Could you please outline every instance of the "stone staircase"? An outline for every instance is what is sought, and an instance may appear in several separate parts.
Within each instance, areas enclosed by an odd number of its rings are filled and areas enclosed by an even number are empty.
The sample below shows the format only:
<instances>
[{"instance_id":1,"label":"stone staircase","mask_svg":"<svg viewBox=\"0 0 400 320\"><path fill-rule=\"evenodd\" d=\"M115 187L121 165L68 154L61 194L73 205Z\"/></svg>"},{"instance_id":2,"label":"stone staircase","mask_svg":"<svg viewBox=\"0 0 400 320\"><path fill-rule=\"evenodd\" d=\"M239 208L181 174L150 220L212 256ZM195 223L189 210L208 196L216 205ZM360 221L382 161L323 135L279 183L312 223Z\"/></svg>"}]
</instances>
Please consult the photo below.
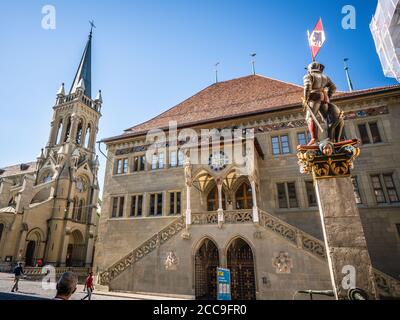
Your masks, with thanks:
<instances>
[{"instance_id":1,"label":"stone staircase","mask_svg":"<svg viewBox=\"0 0 400 320\"><path fill-rule=\"evenodd\" d=\"M140 260L183 230L186 228L184 217L179 217L173 221L166 227L154 235L106 270L100 274L99 281L101 285L108 286L110 282L127 269L133 264ZM259 225L264 228L283 238L294 246L319 259L325 262L327 257L324 242L287 223L280 219L262 210L259 210ZM374 274L379 294L384 297L400 298L400 281L378 270L374 269ZM227 212L228 216L226 223L250 223L252 219L251 211L247 210L241 210L243 211ZM217 224L217 219L209 212L202 215L198 214L193 216L193 225L210 224Z\"/></svg>"},{"instance_id":2,"label":"stone staircase","mask_svg":"<svg viewBox=\"0 0 400 320\"><path fill-rule=\"evenodd\" d=\"M159 232L155 234L150 238L144 242L130 253L118 261L104 272L100 273L99 280L100 285L108 286L110 282L127 269L133 264L140 260L148 254L153 251L160 246L176 235L182 230L186 228L185 219L183 216L178 218L173 221L166 227Z\"/></svg>"}]
</instances>

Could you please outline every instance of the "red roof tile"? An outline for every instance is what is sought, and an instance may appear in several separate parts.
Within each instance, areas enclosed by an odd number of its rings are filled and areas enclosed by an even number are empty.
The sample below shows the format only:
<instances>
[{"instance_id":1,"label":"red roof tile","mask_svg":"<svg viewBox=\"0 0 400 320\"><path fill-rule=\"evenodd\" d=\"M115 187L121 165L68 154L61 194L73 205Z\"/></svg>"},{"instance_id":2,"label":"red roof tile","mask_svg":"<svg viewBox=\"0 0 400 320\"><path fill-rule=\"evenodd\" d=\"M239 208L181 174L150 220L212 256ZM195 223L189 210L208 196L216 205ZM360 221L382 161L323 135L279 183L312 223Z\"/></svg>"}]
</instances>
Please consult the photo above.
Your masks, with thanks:
<instances>
[{"instance_id":1,"label":"red roof tile","mask_svg":"<svg viewBox=\"0 0 400 320\"><path fill-rule=\"evenodd\" d=\"M167 128L170 121L176 121L179 127L183 127L196 124L210 122L243 116L273 110L278 110L300 105L303 92L303 87L301 86L273 79L258 75L251 75L211 85L183 102L148 121L130 128L125 131L122 135L103 140L106 142L118 140L129 137L141 135L152 129L161 128ZM345 98L393 88L400 88L400 85L349 92L338 92L334 98Z\"/></svg>"}]
</instances>

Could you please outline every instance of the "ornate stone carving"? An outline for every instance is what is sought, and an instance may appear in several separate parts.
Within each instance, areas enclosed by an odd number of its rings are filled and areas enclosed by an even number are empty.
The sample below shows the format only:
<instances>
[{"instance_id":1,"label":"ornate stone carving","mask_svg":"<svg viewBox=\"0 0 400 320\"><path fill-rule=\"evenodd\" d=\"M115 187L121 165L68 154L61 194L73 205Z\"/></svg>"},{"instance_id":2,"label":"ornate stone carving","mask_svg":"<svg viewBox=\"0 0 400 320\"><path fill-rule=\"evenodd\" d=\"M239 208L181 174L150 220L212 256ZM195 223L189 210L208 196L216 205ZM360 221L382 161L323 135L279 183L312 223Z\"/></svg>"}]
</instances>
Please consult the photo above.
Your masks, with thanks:
<instances>
[{"instance_id":1,"label":"ornate stone carving","mask_svg":"<svg viewBox=\"0 0 400 320\"><path fill-rule=\"evenodd\" d=\"M169 251L171 252L168 252L164 265L165 265L165 269L168 271L175 271L178 269L179 261L178 257L177 257L173 251Z\"/></svg>"},{"instance_id":2,"label":"ornate stone carving","mask_svg":"<svg viewBox=\"0 0 400 320\"><path fill-rule=\"evenodd\" d=\"M355 139L334 144L327 141L320 143L319 146L298 146L298 151L297 155L301 173L312 173L315 179L337 177L346 177L350 176L350 171L353 167L354 160L359 156L360 152L358 145L359 141Z\"/></svg>"},{"instance_id":3,"label":"ornate stone carving","mask_svg":"<svg viewBox=\"0 0 400 320\"><path fill-rule=\"evenodd\" d=\"M290 274L293 267L292 259L290 258L288 253L282 251L273 258L272 261L273 266L276 268L276 273L286 274Z\"/></svg>"},{"instance_id":4,"label":"ornate stone carving","mask_svg":"<svg viewBox=\"0 0 400 320\"><path fill-rule=\"evenodd\" d=\"M105 271L100 274L100 284L104 285L108 285L110 282L127 269L133 264L138 261L180 232L181 230L185 229L186 223L185 225L184 217L180 217L175 220L169 225L161 231L153 236L126 256L121 259Z\"/></svg>"},{"instance_id":5,"label":"ornate stone carving","mask_svg":"<svg viewBox=\"0 0 400 320\"><path fill-rule=\"evenodd\" d=\"M243 223L252 223L252 210L237 210L235 211L223 211L224 219L224 223L230 224ZM198 225L213 224L218 224L218 212L210 212L198 213L192 214L192 224Z\"/></svg>"}]
</instances>

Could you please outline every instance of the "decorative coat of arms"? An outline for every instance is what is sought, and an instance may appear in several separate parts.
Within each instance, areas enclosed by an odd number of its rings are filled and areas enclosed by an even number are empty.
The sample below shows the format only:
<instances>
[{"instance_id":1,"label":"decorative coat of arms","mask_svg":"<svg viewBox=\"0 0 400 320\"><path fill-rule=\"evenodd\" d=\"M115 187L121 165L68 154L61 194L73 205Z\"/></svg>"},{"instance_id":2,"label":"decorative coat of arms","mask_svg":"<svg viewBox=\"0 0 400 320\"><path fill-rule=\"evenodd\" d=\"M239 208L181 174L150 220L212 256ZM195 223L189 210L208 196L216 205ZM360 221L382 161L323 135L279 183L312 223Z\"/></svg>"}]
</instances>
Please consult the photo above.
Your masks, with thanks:
<instances>
[{"instance_id":1,"label":"decorative coat of arms","mask_svg":"<svg viewBox=\"0 0 400 320\"><path fill-rule=\"evenodd\" d=\"M272 259L272 263L273 265L276 269L276 273L280 273L287 274L291 273L291 270L293 267L292 259L290 258L288 253L286 252L280 252L276 257Z\"/></svg>"},{"instance_id":2,"label":"decorative coat of arms","mask_svg":"<svg viewBox=\"0 0 400 320\"><path fill-rule=\"evenodd\" d=\"M165 265L165 269L168 271L176 271L178 267L179 261L178 257L177 257L173 251L170 251L167 255L164 265Z\"/></svg>"}]
</instances>

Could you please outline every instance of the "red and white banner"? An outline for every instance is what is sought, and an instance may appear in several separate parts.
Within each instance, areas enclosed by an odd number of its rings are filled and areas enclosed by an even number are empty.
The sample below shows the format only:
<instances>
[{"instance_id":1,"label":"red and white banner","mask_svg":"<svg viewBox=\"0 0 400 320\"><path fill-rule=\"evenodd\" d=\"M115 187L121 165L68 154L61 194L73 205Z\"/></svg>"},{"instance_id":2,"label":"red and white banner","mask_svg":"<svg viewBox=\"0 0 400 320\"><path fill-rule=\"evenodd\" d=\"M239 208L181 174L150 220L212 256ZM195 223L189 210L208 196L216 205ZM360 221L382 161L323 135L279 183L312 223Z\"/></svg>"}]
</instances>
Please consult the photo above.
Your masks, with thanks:
<instances>
[{"instance_id":1,"label":"red and white banner","mask_svg":"<svg viewBox=\"0 0 400 320\"><path fill-rule=\"evenodd\" d=\"M314 61L316 57L324 43L326 39L325 33L322 22L322 19L320 18L311 34L308 35L309 45L312 53L312 57Z\"/></svg>"}]
</instances>

